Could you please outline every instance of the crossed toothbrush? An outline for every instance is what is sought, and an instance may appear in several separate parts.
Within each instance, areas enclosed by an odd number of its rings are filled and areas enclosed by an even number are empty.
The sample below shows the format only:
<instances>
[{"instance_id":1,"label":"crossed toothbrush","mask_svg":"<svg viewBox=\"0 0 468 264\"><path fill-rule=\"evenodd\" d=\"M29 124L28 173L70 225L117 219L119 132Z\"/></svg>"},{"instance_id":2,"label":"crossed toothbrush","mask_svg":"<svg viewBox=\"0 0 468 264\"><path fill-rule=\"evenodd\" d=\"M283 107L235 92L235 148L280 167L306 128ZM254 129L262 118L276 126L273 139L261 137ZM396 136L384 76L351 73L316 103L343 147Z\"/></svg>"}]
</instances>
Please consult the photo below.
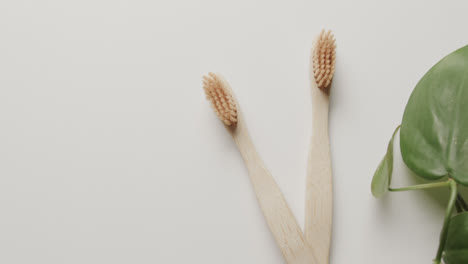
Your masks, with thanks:
<instances>
[{"instance_id":1,"label":"crossed toothbrush","mask_svg":"<svg viewBox=\"0 0 468 264\"><path fill-rule=\"evenodd\" d=\"M305 228L303 233L289 207L281 191L255 149L249 134L242 114L229 84L219 73L211 73L203 77L203 85L207 98L211 102L215 112L233 138L245 162L259 204L269 227L287 263L296 264L328 264L330 247L332 220L332 182L331 165L328 130L329 94L335 67L335 40L330 31L322 31L313 43L310 59L310 80L312 99L313 121L312 134L308 162L306 186L305 221Z\"/></svg>"}]
</instances>

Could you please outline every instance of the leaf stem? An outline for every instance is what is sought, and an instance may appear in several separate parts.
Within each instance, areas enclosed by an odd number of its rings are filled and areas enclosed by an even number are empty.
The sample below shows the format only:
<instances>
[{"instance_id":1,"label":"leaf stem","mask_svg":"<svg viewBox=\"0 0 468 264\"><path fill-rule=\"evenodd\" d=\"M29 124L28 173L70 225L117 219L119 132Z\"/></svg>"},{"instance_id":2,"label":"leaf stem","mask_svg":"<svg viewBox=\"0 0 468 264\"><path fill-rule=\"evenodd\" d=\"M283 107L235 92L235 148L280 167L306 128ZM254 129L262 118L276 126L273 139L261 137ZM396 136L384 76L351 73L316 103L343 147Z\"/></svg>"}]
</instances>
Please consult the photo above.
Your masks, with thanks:
<instances>
[{"instance_id":1,"label":"leaf stem","mask_svg":"<svg viewBox=\"0 0 468 264\"><path fill-rule=\"evenodd\" d=\"M416 185L400 188L390 188L389 186L388 190L392 192L407 191L412 190L416 190L441 187L449 186L452 180L448 180L448 181L432 183Z\"/></svg>"},{"instance_id":2,"label":"leaf stem","mask_svg":"<svg viewBox=\"0 0 468 264\"><path fill-rule=\"evenodd\" d=\"M440 264L443 252L444 251L447 238L447 234L448 228L450 222L454 207L456 199L457 199L457 185L455 181L451 179L448 180L450 187L451 193L449 201L446 209L444 222L442 230L440 236L440 241L439 246L436 257L433 263L436 264Z\"/></svg>"}]
</instances>

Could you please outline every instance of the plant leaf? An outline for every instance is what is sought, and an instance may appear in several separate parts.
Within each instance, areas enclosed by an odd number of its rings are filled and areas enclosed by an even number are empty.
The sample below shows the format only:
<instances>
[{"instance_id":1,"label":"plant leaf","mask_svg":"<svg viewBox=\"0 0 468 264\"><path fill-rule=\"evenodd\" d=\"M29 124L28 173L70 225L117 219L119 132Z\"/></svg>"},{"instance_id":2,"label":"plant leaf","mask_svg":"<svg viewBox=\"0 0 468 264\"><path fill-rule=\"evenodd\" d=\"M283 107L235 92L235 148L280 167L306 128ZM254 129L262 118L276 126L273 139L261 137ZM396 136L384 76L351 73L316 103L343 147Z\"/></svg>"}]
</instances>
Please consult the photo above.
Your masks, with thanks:
<instances>
[{"instance_id":1,"label":"plant leaf","mask_svg":"<svg viewBox=\"0 0 468 264\"><path fill-rule=\"evenodd\" d=\"M388 189L390 184L393 170L393 146L394 138L400 126L398 126L395 130L388 145L386 154L378 166L374 174L373 179L371 185L372 194L377 198L381 197Z\"/></svg>"},{"instance_id":2,"label":"plant leaf","mask_svg":"<svg viewBox=\"0 0 468 264\"><path fill-rule=\"evenodd\" d=\"M400 146L403 159L406 165L418 175L428 180L438 180L448 175L464 186L468 186L468 165L465 154L468 150L468 45L448 55L431 68L423 77L416 86L407 104L402 121Z\"/></svg>"},{"instance_id":3,"label":"plant leaf","mask_svg":"<svg viewBox=\"0 0 468 264\"><path fill-rule=\"evenodd\" d=\"M450 224L448 228L448 232L446 244L444 253L443 257L445 264L461 264L468 263L468 212L464 212L456 215L451 219Z\"/></svg>"}]
</instances>

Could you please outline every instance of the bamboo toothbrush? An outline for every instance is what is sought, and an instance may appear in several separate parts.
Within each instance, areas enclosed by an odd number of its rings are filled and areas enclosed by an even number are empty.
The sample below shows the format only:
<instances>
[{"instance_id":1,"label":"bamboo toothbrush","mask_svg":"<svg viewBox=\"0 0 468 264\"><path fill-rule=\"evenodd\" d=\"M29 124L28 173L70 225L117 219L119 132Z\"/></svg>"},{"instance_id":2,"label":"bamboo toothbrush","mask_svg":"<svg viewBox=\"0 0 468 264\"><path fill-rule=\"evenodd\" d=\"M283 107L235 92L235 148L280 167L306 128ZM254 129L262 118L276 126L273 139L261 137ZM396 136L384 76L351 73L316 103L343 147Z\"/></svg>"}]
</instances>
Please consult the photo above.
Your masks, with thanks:
<instances>
[{"instance_id":1,"label":"bamboo toothbrush","mask_svg":"<svg viewBox=\"0 0 468 264\"><path fill-rule=\"evenodd\" d=\"M313 44L312 51L310 58L310 79L312 98L313 122L311 142L308 163L306 185L305 232L306 239L312 248L318 264L328 264L331 239L332 221L332 175L329 142L328 127L329 97L330 89L335 67L335 50L336 48L334 36L329 32L322 31Z\"/></svg>"},{"instance_id":2,"label":"bamboo toothbrush","mask_svg":"<svg viewBox=\"0 0 468 264\"><path fill-rule=\"evenodd\" d=\"M255 149L242 116L231 89L229 85L220 74L209 73L208 76L204 76L203 85L207 97L211 102L215 112L224 124L226 129L230 133L237 145L247 167L251 181L259 203L267 223L287 263L296 264L316 264L310 248L303 235L301 229L298 225L279 188L271 175L266 168Z\"/></svg>"}]
</instances>

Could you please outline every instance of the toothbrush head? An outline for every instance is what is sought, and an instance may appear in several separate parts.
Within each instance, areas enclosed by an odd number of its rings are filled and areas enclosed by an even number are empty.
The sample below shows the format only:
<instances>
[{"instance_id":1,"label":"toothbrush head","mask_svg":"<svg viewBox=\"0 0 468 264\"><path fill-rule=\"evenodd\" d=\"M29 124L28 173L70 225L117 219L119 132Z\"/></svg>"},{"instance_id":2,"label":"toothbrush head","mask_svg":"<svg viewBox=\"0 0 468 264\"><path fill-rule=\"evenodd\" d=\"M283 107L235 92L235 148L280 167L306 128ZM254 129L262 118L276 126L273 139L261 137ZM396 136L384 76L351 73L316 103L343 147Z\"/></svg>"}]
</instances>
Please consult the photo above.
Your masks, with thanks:
<instances>
[{"instance_id":1,"label":"toothbrush head","mask_svg":"<svg viewBox=\"0 0 468 264\"><path fill-rule=\"evenodd\" d=\"M238 119L238 112L237 105L229 85L220 74L214 73L207 73L209 74L203 77L203 88L206 94L207 99L210 101L215 112L221 121L227 126L231 127L235 127L237 123Z\"/></svg>"},{"instance_id":2,"label":"toothbrush head","mask_svg":"<svg viewBox=\"0 0 468 264\"><path fill-rule=\"evenodd\" d=\"M312 64L315 80L319 89L320 89L328 95L329 93L332 80L335 69L336 51L336 46L334 37L330 30L328 31L322 30L322 31L316 42L314 50L312 52Z\"/></svg>"}]
</instances>

